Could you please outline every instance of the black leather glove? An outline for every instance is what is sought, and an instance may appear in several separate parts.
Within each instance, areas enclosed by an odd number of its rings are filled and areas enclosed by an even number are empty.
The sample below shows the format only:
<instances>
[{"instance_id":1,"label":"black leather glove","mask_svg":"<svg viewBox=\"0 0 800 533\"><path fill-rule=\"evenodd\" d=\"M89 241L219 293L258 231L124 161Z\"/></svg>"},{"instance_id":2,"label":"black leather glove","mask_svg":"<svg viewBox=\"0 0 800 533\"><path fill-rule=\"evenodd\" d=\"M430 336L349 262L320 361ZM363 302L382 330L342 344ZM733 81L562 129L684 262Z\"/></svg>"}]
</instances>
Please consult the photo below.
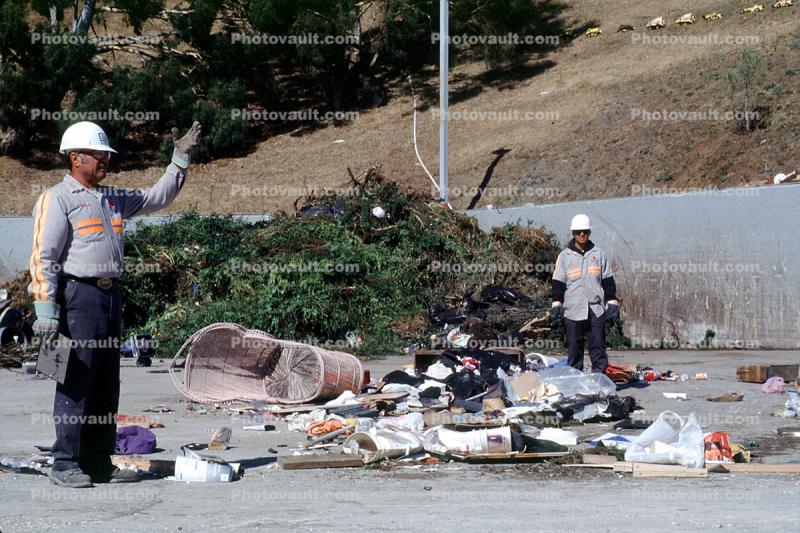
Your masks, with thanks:
<instances>
[{"instance_id":1,"label":"black leather glove","mask_svg":"<svg viewBox=\"0 0 800 533\"><path fill-rule=\"evenodd\" d=\"M617 300L612 300L607 303L606 310L607 315L609 319L613 321L617 321L620 317L619 304Z\"/></svg>"},{"instance_id":2,"label":"black leather glove","mask_svg":"<svg viewBox=\"0 0 800 533\"><path fill-rule=\"evenodd\" d=\"M551 307L550 318L551 326L555 327L559 325L559 324L563 318L563 305L559 304Z\"/></svg>"}]
</instances>

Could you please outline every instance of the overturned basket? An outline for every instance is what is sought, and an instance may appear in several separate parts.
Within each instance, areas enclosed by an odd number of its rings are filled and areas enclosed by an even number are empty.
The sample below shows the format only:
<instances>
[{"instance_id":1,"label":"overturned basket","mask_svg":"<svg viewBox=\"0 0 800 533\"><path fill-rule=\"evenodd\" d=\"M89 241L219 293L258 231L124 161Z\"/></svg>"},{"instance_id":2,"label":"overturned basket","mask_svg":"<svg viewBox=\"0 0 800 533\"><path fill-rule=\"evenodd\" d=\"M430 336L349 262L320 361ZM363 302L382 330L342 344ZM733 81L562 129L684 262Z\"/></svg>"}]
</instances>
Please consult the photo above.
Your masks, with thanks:
<instances>
[{"instance_id":1,"label":"overturned basket","mask_svg":"<svg viewBox=\"0 0 800 533\"><path fill-rule=\"evenodd\" d=\"M305 344L277 339L260 330L248 330L236 324L219 323L210 325L198 331L187 340L176 354L170 366L170 374L174 384L188 399L203 403L262 400L274 403L299 404L334 398L348 390L358 394L362 386L363 370L360 360L350 354L331 351ZM176 370L182 366L184 370L182 381ZM179 364L185 357L185 363Z\"/></svg>"}]
</instances>

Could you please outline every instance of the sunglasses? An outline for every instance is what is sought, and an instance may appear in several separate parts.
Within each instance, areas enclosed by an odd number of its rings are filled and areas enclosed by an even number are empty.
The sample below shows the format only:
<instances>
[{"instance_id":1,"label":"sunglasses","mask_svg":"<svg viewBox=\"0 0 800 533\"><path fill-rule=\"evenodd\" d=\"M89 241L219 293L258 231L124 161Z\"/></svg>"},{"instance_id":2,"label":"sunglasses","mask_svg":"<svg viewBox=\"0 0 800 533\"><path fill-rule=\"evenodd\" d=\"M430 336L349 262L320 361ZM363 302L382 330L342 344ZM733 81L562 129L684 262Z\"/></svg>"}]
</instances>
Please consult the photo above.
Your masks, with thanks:
<instances>
[{"instance_id":1,"label":"sunglasses","mask_svg":"<svg viewBox=\"0 0 800 533\"><path fill-rule=\"evenodd\" d=\"M575 230L571 233L575 236L585 234L589 235L591 232L591 230Z\"/></svg>"},{"instance_id":2,"label":"sunglasses","mask_svg":"<svg viewBox=\"0 0 800 533\"><path fill-rule=\"evenodd\" d=\"M76 152L82 155L88 155L98 161L110 161L111 156L110 152L100 151L83 151L81 152Z\"/></svg>"}]
</instances>

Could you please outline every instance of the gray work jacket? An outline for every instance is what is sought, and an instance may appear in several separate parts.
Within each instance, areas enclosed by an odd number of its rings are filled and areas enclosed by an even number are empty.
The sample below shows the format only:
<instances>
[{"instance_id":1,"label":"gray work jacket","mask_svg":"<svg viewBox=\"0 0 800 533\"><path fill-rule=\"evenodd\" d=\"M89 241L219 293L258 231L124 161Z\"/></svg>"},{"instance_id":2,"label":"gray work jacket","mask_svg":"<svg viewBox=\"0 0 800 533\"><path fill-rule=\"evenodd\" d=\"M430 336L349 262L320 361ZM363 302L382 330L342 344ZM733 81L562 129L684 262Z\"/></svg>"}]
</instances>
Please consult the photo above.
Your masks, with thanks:
<instances>
[{"instance_id":1,"label":"gray work jacket","mask_svg":"<svg viewBox=\"0 0 800 533\"><path fill-rule=\"evenodd\" d=\"M103 185L89 190L68 173L60 183L41 194L34 209L34 237L30 268L32 280L30 290L36 301L55 302L59 275L64 274L84 278L119 278L123 271L123 240L124 221L132 217L144 215L169 206L175 198L183 185L186 171L171 163L164 174L151 189L119 189Z\"/></svg>"}]
</instances>

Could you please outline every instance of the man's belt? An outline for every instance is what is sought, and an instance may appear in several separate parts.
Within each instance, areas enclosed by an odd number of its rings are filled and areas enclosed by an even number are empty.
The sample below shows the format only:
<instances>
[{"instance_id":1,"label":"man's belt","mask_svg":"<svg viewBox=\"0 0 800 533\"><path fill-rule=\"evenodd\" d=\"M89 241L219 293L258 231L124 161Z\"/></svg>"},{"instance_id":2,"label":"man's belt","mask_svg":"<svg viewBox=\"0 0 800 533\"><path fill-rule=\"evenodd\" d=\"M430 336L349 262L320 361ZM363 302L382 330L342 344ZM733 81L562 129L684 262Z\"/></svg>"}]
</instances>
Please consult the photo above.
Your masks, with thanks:
<instances>
[{"instance_id":1,"label":"man's belt","mask_svg":"<svg viewBox=\"0 0 800 533\"><path fill-rule=\"evenodd\" d=\"M93 285L103 290L110 290L119 287L120 281L118 278L102 277L104 278L90 277L80 277L69 275L64 275L64 279L70 279L82 283Z\"/></svg>"}]
</instances>

